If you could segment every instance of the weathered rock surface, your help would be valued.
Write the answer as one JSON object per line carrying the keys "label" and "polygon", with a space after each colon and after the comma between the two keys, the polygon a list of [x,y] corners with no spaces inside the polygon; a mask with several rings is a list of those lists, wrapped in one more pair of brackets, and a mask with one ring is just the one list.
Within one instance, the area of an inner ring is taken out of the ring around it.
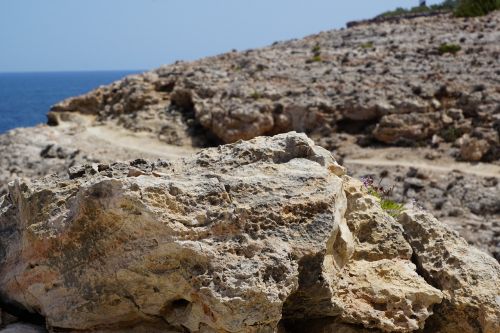
{"label": "weathered rock surface", "polygon": [[[73,167],[71,179],[53,176],[31,181],[17,181],[10,186],[8,195],[0,198],[0,297],[4,308],[42,314],[50,331],[69,330],[109,332],[250,332],[297,331],[309,325],[325,332],[407,332],[425,329],[428,323],[448,327],[466,322],[472,315],[463,309],[473,309],[480,317],[481,326],[471,326],[470,332],[494,333],[500,316],[498,304],[492,303],[492,295],[499,292],[498,282],[500,269],[496,261],[475,250],[435,220],[403,217],[399,223],[384,212],[359,181],[349,178],[328,151],[317,146],[303,134],[291,133],[203,150],[193,157],[176,162],[136,160],[132,162]],[[439,261],[451,253],[452,258],[460,254],[460,263]],[[460,280],[452,285],[441,282],[454,275]],[[417,228],[425,229],[425,234],[413,234]],[[440,263],[442,270],[434,271],[431,266]]]}
{"label": "weathered rock surface", "polygon": [[[436,315],[431,318],[426,328],[426,332],[441,332],[445,333],[460,332],[500,332],[500,267],[494,259],[479,250],[468,246],[466,242],[429,214],[424,212],[404,212],[399,220],[405,231],[405,235],[412,246],[418,267],[422,275],[436,287],[443,291],[445,296],[443,302],[435,307]],[[453,320],[442,320],[445,318],[453,318]]]}
{"label": "weathered rock surface", "polygon": [[[446,160],[442,158],[427,164],[423,155],[428,154],[428,150],[417,151],[413,150],[406,152],[402,149],[396,149],[388,150],[385,156],[381,149],[372,152],[368,149],[363,149],[357,156],[374,156],[366,159],[351,159],[352,153],[346,155],[343,163],[348,169],[350,175],[358,178],[370,175],[386,189],[391,189],[389,197],[397,202],[409,203],[416,208],[421,207],[435,216],[441,221],[454,229],[472,245],[490,254],[500,261],[500,169],[487,164],[472,165],[467,163],[454,162],[450,159]],[[423,156],[416,160],[415,155]],[[337,156],[339,151],[334,152]]]}
{"label": "weathered rock surface", "polygon": [[272,330],[280,320],[282,304],[288,295],[297,288],[298,261],[307,256],[322,255],[329,239],[338,234],[346,202],[342,190],[341,169],[326,150],[313,146],[305,136],[289,135],[273,141],[261,139],[256,142],[203,151],[194,158],[175,165],[164,163],[152,165],[139,160],[130,165],[118,164],[99,169],[87,168],[83,174],[49,189],[56,179],[48,178],[32,184],[14,183],[2,206],[3,254],[1,278],[2,293],[9,301],[45,315],[50,327],[85,330],[98,329],[113,324],[118,328],[135,322],[148,321],[163,329],[246,331]]}
{"label": "weathered rock surface", "polygon": [[464,135],[461,139],[460,152],[460,156],[463,160],[472,161],[480,161],[483,157],[489,150],[490,146],[487,140],[482,139],[472,138],[468,135]]}

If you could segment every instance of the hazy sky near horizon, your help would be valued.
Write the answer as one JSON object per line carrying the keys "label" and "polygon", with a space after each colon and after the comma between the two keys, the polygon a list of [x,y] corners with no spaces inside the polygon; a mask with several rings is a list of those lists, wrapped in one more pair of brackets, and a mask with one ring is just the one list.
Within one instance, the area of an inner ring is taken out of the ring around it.
{"label": "hazy sky near horizon", "polygon": [[[301,37],[324,30],[343,27],[347,21],[372,17],[384,11],[398,7],[410,7],[418,4],[416,0],[179,0],[0,0],[0,72],[38,71],[103,70],[148,69],[179,60],[191,60],[228,51],[232,49],[242,50],[269,45],[275,41]],[[427,3],[441,2],[436,0]]]}

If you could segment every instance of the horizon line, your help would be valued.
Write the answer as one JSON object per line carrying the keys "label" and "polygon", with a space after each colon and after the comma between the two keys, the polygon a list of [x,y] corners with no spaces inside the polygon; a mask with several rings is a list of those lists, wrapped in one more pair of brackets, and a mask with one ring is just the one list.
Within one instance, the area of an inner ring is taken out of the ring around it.
{"label": "horizon line", "polygon": [[0,75],[3,74],[38,74],[61,73],[82,73],[103,72],[145,72],[151,69],[94,69],[86,70],[84,69],[80,70],[76,70],[32,70],[6,71],[0,70]]}

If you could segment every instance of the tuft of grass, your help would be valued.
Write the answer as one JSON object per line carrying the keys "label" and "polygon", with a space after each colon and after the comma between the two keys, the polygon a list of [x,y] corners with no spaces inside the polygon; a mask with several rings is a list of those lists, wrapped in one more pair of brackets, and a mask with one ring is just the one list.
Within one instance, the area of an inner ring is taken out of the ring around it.
{"label": "tuft of grass", "polygon": [[392,200],[383,198],[380,201],[381,208],[394,218],[397,218],[401,213],[404,209],[404,204],[398,203]]}
{"label": "tuft of grass", "polygon": [[312,62],[321,62],[322,60],[321,55],[314,55],[311,59]]}
{"label": "tuft of grass", "polygon": [[308,64],[312,63],[324,61],[323,60],[321,56],[322,55],[314,55],[314,56],[306,60],[307,65]]}
{"label": "tuft of grass", "polygon": [[385,189],[379,185],[374,185],[374,181],[372,177],[368,176],[366,177],[362,177],[361,179],[365,187],[368,189],[368,193],[378,199],[381,207],[385,212],[394,218],[398,217],[404,209],[404,204],[396,202],[388,197],[392,191],[392,188],[388,189]]}
{"label": "tuft of grass", "polygon": [[374,43],[370,41],[371,42],[368,42],[360,44],[360,47],[363,49],[370,49],[374,47]]}
{"label": "tuft of grass", "polygon": [[311,49],[312,53],[316,55],[316,54],[320,54],[321,52],[321,46],[319,44],[315,44],[315,46]]}
{"label": "tuft of grass", "polygon": [[454,55],[460,51],[461,50],[461,46],[457,44],[442,43],[438,48],[438,53],[441,55],[443,55],[447,53],[450,53]]}
{"label": "tuft of grass", "polygon": [[463,133],[458,129],[454,127],[449,127],[440,132],[442,138],[447,142],[454,142],[459,138],[460,138]]}
{"label": "tuft of grass", "polygon": [[311,51],[313,54],[313,56],[309,59],[306,60],[306,63],[320,62],[322,61],[321,52],[321,48],[319,44],[315,44],[315,45],[311,50]]}
{"label": "tuft of grass", "polygon": [[262,98],[262,96],[259,92],[255,91],[249,96],[253,99],[256,100],[258,100]]}

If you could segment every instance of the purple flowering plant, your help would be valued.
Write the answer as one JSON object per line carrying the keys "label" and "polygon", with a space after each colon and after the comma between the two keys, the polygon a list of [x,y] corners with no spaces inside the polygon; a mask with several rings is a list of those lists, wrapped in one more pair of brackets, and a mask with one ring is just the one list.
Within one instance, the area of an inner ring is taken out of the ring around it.
{"label": "purple flowering plant", "polygon": [[381,184],[382,180],[379,181],[378,184],[375,184],[373,177],[368,175],[360,178],[365,188],[367,188],[369,194],[377,198],[379,201],[381,208],[388,213],[391,217],[397,218],[401,213],[404,209],[404,204],[396,202],[396,201],[389,199],[389,197],[394,187],[384,188]]}

